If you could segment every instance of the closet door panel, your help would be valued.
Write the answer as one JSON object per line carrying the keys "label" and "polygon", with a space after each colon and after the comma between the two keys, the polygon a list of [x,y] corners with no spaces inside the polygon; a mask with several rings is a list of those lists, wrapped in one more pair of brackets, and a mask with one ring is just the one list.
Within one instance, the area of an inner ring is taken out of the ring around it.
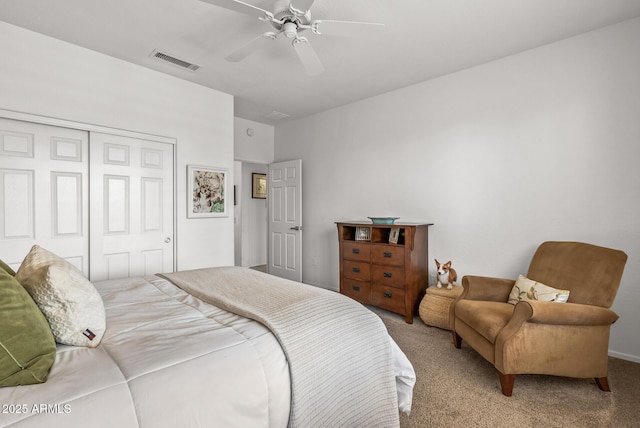
{"label": "closet door panel", "polygon": [[173,234],[174,211],[173,178],[173,145],[154,141],[96,133],[90,134],[91,146],[91,280],[112,279],[131,276],[149,275],[173,270],[174,251]]}
{"label": "closet door panel", "polygon": [[55,205],[52,211],[53,216],[52,220],[53,224],[52,236],[57,237],[74,236],[81,237],[83,234],[82,228],[83,222],[83,200],[82,193],[83,187],[82,178],[82,174],[72,173],[52,172],[52,192],[53,202]]}
{"label": "closet door panel", "polygon": [[20,170],[2,169],[0,172],[0,177],[2,189],[1,201],[2,207],[3,220],[1,227],[0,235],[3,240],[15,238],[33,239],[35,228],[33,222],[34,217],[33,178],[34,170]]}
{"label": "closet door panel", "polygon": [[104,213],[104,235],[110,236],[129,233],[129,219],[130,215],[129,204],[130,192],[129,181],[129,177],[125,176],[117,176],[105,175],[103,183],[105,188],[103,201]]}
{"label": "closet door panel", "polygon": [[88,133],[83,131],[0,118],[0,210],[0,258],[16,270],[32,246],[36,244],[63,257],[88,275],[89,264],[88,259]]}

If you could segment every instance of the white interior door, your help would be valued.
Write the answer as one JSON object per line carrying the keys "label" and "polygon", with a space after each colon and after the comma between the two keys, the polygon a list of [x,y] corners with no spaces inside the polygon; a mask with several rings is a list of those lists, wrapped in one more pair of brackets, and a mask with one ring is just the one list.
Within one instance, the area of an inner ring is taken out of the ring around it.
{"label": "white interior door", "polygon": [[0,258],[16,271],[31,247],[37,244],[67,260],[88,275],[89,269],[88,214],[88,133],[84,131],[0,118]]}
{"label": "white interior door", "polygon": [[173,271],[174,262],[173,145],[152,141],[91,132],[90,170],[90,228],[91,280],[98,280],[147,275]]}
{"label": "white interior door", "polygon": [[268,186],[267,196],[269,213],[268,218],[268,273],[302,283],[302,182],[301,159],[270,164],[267,176]]}

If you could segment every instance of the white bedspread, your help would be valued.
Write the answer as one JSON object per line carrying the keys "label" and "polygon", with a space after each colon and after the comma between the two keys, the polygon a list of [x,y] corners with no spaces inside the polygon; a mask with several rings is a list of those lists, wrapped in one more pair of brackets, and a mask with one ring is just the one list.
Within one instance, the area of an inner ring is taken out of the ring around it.
{"label": "white bedspread", "polygon": [[398,404],[392,350],[386,328],[379,317],[358,303],[338,293],[239,267],[220,267],[179,272],[163,275],[192,295],[225,309],[259,321],[268,327],[278,339],[287,357],[290,368],[292,392],[289,426],[293,428],[358,427],[399,427]]}
{"label": "white bedspread", "polygon": [[[225,310],[196,298],[157,275],[151,277],[104,281],[95,284],[104,301],[107,318],[107,330],[99,348],[89,348],[58,345],[57,357],[45,384],[0,388],[0,427],[120,427],[162,427],[285,427],[289,424],[292,393],[289,363],[278,340],[263,324]],[[410,410],[412,389],[415,376],[412,366],[390,338],[394,356],[399,405],[404,412]]]}
{"label": "white bedspread", "polygon": [[130,279],[100,282],[96,284],[104,300],[107,316],[107,331],[100,346],[92,349],[59,345],[56,360],[46,383],[0,389],[0,426],[39,427],[152,427],[285,427],[289,421],[290,386],[288,365],[280,346],[272,334],[261,324],[204,303],[157,276],[144,279]]}

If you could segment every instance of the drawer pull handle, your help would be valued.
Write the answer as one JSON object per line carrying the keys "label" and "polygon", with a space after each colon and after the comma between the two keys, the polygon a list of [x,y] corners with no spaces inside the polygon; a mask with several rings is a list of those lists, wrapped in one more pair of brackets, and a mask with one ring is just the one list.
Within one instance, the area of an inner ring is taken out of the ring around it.
{"label": "drawer pull handle", "polygon": [[384,292],[383,294],[385,298],[392,298],[392,293],[388,292]]}
{"label": "drawer pull handle", "polygon": [[383,275],[386,278],[392,278],[392,273],[390,272],[384,272]]}
{"label": "drawer pull handle", "polygon": [[358,267],[354,267],[353,266],[352,271],[357,273],[360,272],[360,268]]}
{"label": "drawer pull handle", "polygon": [[357,248],[353,248],[352,251],[353,254],[359,254],[360,252],[361,251]]}
{"label": "drawer pull handle", "polygon": [[360,291],[360,286],[354,286],[356,285],[352,286],[352,289],[355,291]]}
{"label": "drawer pull handle", "polygon": [[392,253],[390,252],[384,252],[383,255],[383,257],[387,258],[391,258],[392,257]]}

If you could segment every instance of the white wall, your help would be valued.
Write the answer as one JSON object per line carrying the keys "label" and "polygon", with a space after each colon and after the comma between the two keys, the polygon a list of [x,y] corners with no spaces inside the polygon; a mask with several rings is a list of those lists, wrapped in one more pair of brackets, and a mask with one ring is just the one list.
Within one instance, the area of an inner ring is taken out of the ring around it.
{"label": "white wall", "polygon": [[234,211],[235,220],[235,265],[246,267],[265,265],[267,261],[267,239],[268,227],[267,218],[268,212],[266,199],[252,199],[252,173],[268,173],[268,164],[257,164],[245,162],[234,161],[234,177],[236,189],[236,198],[237,204]]}
{"label": "white wall", "polygon": [[234,150],[236,162],[236,180],[238,203],[236,207],[236,225],[235,230],[236,264],[244,267],[267,264],[267,200],[252,198],[252,173],[268,173],[268,164],[273,162],[274,156],[274,138],[275,130],[273,126],[237,117],[234,120],[234,137],[235,145]]}
{"label": "white wall", "polygon": [[266,164],[272,163],[274,159],[274,146],[275,130],[274,126],[261,123],[237,117],[234,117],[234,158],[241,161]]}
{"label": "white wall", "polygon": [[252,199],[252,173],[258,173],[267,174],[269,165],[263,164],[246,163],[242,162],[242,195],[241,199],[242,207],[242,214],[243,236],[242,242],[243,264],[244,267],[262,265],[267,264],[267,232],[268,220],[267,199]]}
{"label": "white wall", "polygon": [[233,100],[232,96],[122,61],[1,22],[0,23],[0,50],[4,58],[0,63],[0,108],[73,121],[177,138],[177,263],[179,270],[233,264],[233,217],[206,219],[186,219],[186,164],[195,164],[228,168],[231,176],[233,172]]}
{"label": "white wall", "polygon": [[613,308],[621,317],[612,328],[611,354],[640,362],[640,341],[638,337],[640,294],[640,169],[640,18],[556,43],[276,127],[276,160],[302,158],[304,165],[304,281],[335,290],[339,288],[338,248],[335,221],[363,219],[376,215],[395,215],[406,221],[426,221],[435,223],[430,232],[430,265],[435,270],[433,259],[451,260],[458,273],[516,278],[519,273],[525,273],[536,246],[544,240],[570,240],[583,241],[624,250],[630,258]]}

